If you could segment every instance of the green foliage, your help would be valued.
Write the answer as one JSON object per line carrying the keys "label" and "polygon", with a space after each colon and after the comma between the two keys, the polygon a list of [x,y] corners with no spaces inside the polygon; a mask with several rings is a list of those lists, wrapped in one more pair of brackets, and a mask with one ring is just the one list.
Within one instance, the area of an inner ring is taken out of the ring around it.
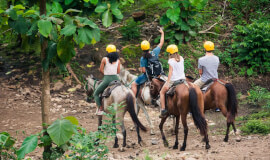
{"label": "green foliage", "polygon": [[124,48],[122,50],[121,54],[125,56],[124,57],[128,60],[131,58],[135,58],[139,56],[139,57],[141,56],[141,52],[142,52],[140,48],[140,47],[133,45],[129,45]]}
{"label": "green foliage", "polygon": [[257,113],[253,113],[249,115],[245,116],[237,117],[238,122],[239,120],[243,121],[248,120],[258,120],[270,117],[270,110],[264,109],[266,110],[263,110]]}
{"label": "green foliage", "polygon": [[270,104],[270,92],[265,88],[259,86],[255,86],[248,91],[247,103],[253,105],[263,107],[265,107]]}
{"label": "green foliage", "polygon": [[12,138],[9,133],[5,132],[1,132],[0,135],[0,159],[16,159],[16,154],[15,156],[16,150],[14,147],[14,146],[16,139]]}
{"label": "green foliage", "polygon": [[161,25],[165,25],[165,29],[166,33],[165,39],[170,41],[170,43],[172,43],[181,44],[183,41],[188,42],[191,38],[196,36],[196,27],[200,26],[200,24],[196,21],[194,17],[199,14],[199,11],[204,8],[208,0],[185,0],[181,1],[168,1],[162,5],[164,8],[168,8],[166,12],[160,19],[160,23]]}
{"label": "green foliage", "polygon": [[249,22],[250,20],[255,19],[262,19],[260,18],[267,20],[267,16],[269,20],[269,11],[267,11],[267,8],[269,8],[264,6],[269,6],[270,4],[269,0],[230,0],[230,4],[229,5],[232,10],[232,14],[234,15],[236,19],[238,24],[242,24],[243,23],[245,24]]}
{"label": "green foliage", "polygon": [[138,39],[140,36],[140,29],[139,24],[132,19],[129,19],[124,22],[124,26],[122,26],[119,30],[122,35],[124,39],[129,40],[138,40]]}
{"label": "green foliage", "polygon": [[243,62],[247,64],[250,68],[246,71],[248,75],[252,75],[254,71],[258,70],[261,73],[266,73],[270,72],[270,23],[266,21],[264,22],[253,22],[252,24],[244,26],[239,25],[235,26],[234,33],[233,31],[233,36],[234,42],[233,40],[232,47],[234,52],[237,53],[236,61],[239,62]]}
{"label": "green foliage", "polygon": [[251,120],[249,121],[241,127],[241,129],[244,133],[245,134],[266,134],[270,133],[270,123],[265,123],[260,120]]}

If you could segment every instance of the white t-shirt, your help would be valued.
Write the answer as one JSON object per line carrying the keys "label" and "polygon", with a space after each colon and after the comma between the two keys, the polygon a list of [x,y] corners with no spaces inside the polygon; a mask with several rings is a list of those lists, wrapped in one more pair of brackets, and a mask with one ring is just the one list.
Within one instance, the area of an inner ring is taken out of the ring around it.
{"label": "white t-shirt", "polygon": [[115,63],[114,61],[113,64],[110,63],[108,58],[106,57],[105,56],[106,62],[106,63],[104,67],[104,75],[117,75],[117,71],[118,65],[119,60],[118,59]]}
{"label": "white t-shirt", "polygon": [[173,69],[171,80],[172,81],[176,81],[181,79],[185,79],[184,66],[184,60],[182,56],[180,56],[180,61],[178,62],[173,58],[172,58],[168,60],[169,66],[170,64]]}

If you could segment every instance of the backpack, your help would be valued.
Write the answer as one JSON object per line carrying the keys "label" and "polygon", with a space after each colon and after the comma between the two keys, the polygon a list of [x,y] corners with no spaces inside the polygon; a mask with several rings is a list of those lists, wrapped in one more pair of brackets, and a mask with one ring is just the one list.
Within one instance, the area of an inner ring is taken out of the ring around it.
{"label": "backpack", "polygon": [[147,65],[146,70],[148,77],[149,78],[151,79],[163,74],[164,74],[163,67],[162,69],[162,64],[159,62],[158,57],[156,57],[153,53],[152,51],[151,53],[152,57],[147,59]]}

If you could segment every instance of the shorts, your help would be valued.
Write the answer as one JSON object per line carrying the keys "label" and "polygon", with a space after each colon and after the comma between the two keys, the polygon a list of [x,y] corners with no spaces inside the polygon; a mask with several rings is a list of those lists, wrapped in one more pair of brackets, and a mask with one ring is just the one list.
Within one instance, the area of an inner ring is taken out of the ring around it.
{"label": "shorts", "polygon": [[136,84],[139,85],[140,85],[146,82],[147,80],[147,76],[145,74],[141,74],[140,77],[139,75],[135,81]]}

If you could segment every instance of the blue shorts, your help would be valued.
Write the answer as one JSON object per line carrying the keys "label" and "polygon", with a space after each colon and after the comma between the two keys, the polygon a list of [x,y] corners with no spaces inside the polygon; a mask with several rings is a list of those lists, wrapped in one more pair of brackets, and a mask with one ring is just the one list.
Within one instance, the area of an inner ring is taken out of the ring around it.
{"label": "blue shorts", "polygon": [[135,81],[136,84],[139,85],[140,85],[147,81],[147,76],[145,74],[141,74],[140,77],[139,75]]}

